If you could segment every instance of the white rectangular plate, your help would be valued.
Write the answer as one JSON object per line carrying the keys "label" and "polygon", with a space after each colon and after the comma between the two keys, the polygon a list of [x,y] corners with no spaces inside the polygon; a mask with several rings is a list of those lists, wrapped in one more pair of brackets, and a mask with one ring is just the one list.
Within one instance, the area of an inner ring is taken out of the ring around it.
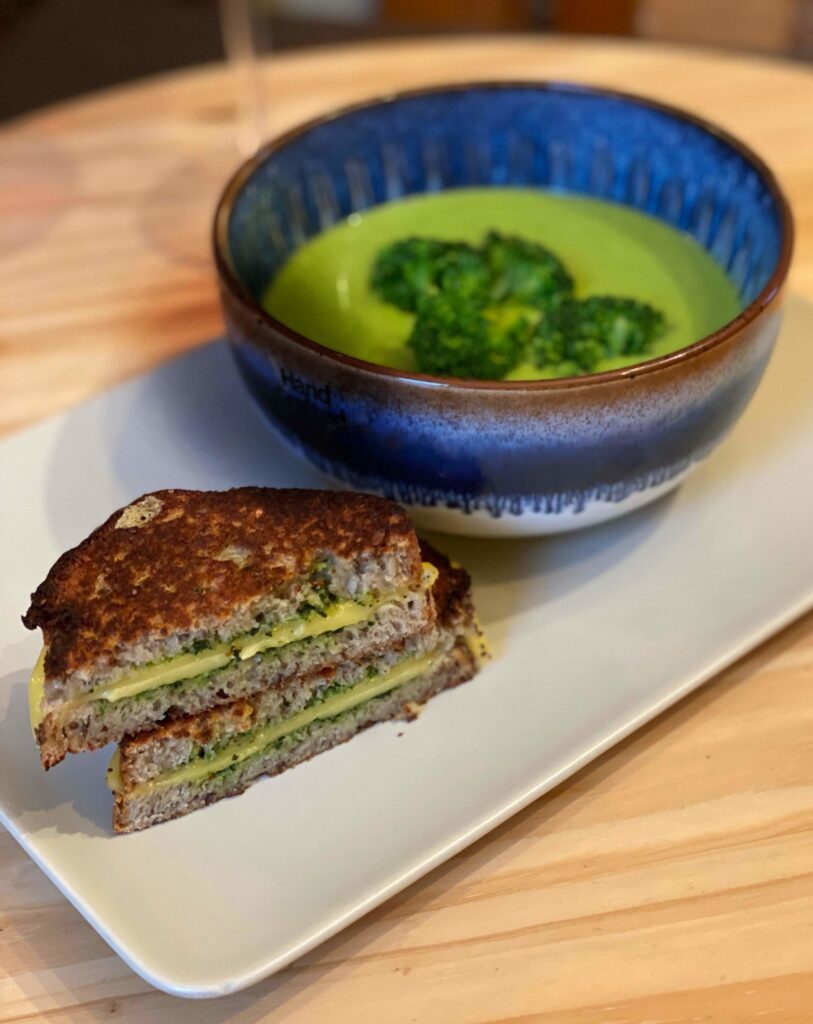
{"label": "white rectangular plate", "polygon": [[40,642],[19,624],[30,594],[63,549],[74,544],[111,512],[143,492],[167,486],[219,488],[248,483],[317,486],[319,479],[271,436],[247,401],[223,343],[211,344],[0,445],[0,817],[26,850],[113,948],[150,983],[181,996],[214,996],[247,986],[283,966],[437,865],[562,780],[813,604],[813,392],[813,306],[792,301],[776,354],[754,403],[727,442],[673,497],[609,526],[553,540],[490,542],[457,539],[440,542],[470,568],[495,659],[474,682],[437,698],[414,725],[379,725],[343,747],[206,810],[134,836],[112,837],[104,770],[110,752],[72,757],[47,775],[41,771],[27,721],[26,681]]}

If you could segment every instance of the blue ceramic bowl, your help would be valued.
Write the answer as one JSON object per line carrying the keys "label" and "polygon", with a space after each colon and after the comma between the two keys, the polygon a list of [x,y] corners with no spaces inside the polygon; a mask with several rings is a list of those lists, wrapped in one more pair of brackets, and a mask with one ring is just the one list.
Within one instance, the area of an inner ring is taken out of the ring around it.
{"label": "blue ceramic bowl", "polygon": [[[767,166],[741,142],[690,115],[637,97],[570,85],[525,82],[462,85],[408,93],[354,107],[309,123],[272,142],[239,169],[225,190],[215,218],[214,243],[225,320],[239,368],[252,395],[275,428],[335,482],[383,494],[407,505],[420,523],[451,532],[496,535],[539,534],[584,526],[623,514],[670,490],[723,439],[749,401],[765,369],[779,327],[779,305],[792,249],[792,221],[787,203]],[[473,185],[538,187],[588,195],[636,208],[692,235],[726,271],[741,295],[742,313],[718,331],[675,353],[612,372],[546,381],[489,382],[442,379],[387,368],[334,352],[285,326],[262,309],[259,297],[298,245],[352,213],[399,197]]]}

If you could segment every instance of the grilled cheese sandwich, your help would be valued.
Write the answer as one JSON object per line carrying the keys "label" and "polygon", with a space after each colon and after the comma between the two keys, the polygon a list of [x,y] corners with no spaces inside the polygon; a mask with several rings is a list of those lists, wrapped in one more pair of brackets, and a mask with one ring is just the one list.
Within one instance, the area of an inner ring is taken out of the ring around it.
{"label": "grilled cheese sandwich", "polygon": [[373,723],[413,715],[417,704],[475,675],[483,648],[472,605],[468,574],[419,541],[404,513],[391,503],[366,494],[241,488],[225,492],[163,491],[144,496],[117,512],[76,548],[62,556],[34,594],[24,624],[43,631],[43,650],[31,675],[29,695],[31,721],[43,765],[49,769],[67,754],[119,743],[107,777],[114,796],[114,828],[121,832],[135,831],[193,811],[343,742]]}

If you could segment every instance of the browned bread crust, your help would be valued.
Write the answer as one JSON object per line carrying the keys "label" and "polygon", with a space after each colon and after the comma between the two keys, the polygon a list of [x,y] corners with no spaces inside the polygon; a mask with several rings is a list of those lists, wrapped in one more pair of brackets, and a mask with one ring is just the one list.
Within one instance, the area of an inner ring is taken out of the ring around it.
{"label": "browned bread crust", "polygon": [[246,606],[266,595],[285,591],[326,555],[353,561],[363,555],[373,560],[394,553],[405,576],[417,582],[420,575],[420,554],[413,528],[406,514],[393,503],[371,495],[345,492],[248,487],[219,492],[167,490],[146,495],[114,514],[85,540],[60,558],[34,593],[23,623],[30,629],[42,627],[47,648],[45,667],[46,681],[92,666],[112,650],[137,643],[147,635],[168,636],[193,629],[200,621],[226,621],[236,606]]}
{"label": "browned bread crust", "polygon": [[438,577],[431,589],[435,605],[438,624],[443,628],[451,628],[464,614],[470,617],[473,613],[471,594],[471,578],[468,572],[460,566],[453,565],[448,558],[424,540],[420,539],[421,558],[434,565],[438,572]]}

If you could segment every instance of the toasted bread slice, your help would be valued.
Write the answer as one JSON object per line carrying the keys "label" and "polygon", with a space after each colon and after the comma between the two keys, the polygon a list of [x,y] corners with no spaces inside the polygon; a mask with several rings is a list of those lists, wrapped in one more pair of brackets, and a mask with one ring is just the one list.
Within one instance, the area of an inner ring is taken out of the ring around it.
{"label": "toasted bread slice", "polygon": [[153,661],[177,652],[179,644],[211,639],[225,640],[252,627],[260,613],[274,619],[275,604],[306,601],[315,582],[328,578],[335,595],[351,597],[360,591],[379,592],[419,585],[421,570],[418,541],[407,515],[391,502],[367,494],[248,487],[219,492],[168,490],[146,495],[112,515],[82,543],[62,556],[35,592],[23,622],[29,629],[42,628],[47,651],[44,668],[48,696],[88,689],[119,667]]}

